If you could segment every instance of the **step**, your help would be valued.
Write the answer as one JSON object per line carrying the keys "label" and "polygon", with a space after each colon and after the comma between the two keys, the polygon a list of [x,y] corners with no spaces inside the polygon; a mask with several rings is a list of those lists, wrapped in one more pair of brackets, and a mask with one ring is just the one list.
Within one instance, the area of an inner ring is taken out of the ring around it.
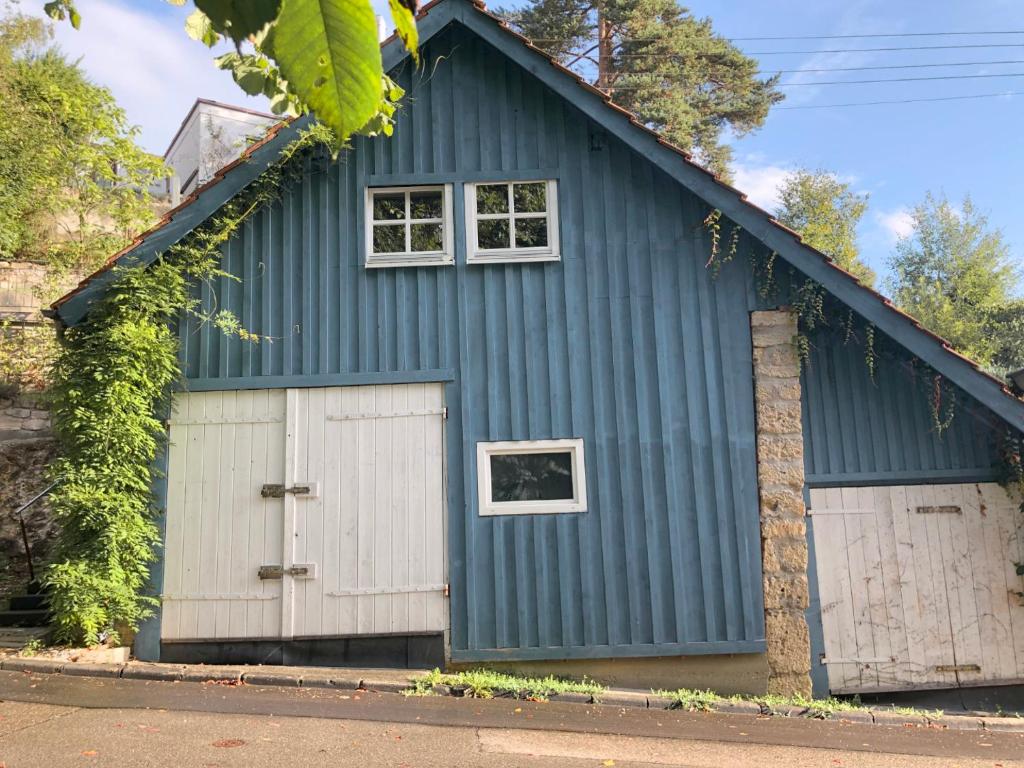
{"label": "step", "polygon": [[9,648],[20,649],[24,647],[34,640],[45,644],[50,633],[50,627],[0,627],[0,648]]}
{"label": "step", "polygon": [[48,595],[44,594],[25,594],[11,596],[8,601],[8,610],[17,611],[46,609],[48,605]]}
{"label": "step", "polygon": [[46,609],[33,609],[29,610],[14,610],[0,611],[0,627],[46,627],[49,623],[49,611]]}

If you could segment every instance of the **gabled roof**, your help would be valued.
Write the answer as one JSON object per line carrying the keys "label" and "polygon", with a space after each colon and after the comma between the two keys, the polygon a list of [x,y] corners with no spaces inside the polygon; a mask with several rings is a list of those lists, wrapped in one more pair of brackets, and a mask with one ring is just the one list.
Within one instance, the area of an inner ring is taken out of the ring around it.
{"label": "gabled roof", "polygon": [[[984,372],[977,364],[955,351],[950,344],[895,307],[890,300],[860,282],[825,255],[801,242],[800,236],[774,219],[771,214],[751,203],[744,194],[693,161],[689,155],[643,124],[638,118],[511,29],[477,0],[433,0],[417,15],[421,45],[454,21],[460,23],[500,50],[593,120],[740,226],[883,332],[1017,429],[1024,432],[1024,403],[1012,394],[1004,382]],[[273,126],[261,141],[249,147],[239,159],[221,169],[210,181],[193,192],[181,205],[166,214],[160,223],[113,257],[98,271],[53,305],[50,314],[69,326],[79,321],[87,311],[92,298],[112,279],[111,268],[114,264],[148,263],[192,230],[272,164],[280,152],[312,118],[306,117]],[[390,71],[408,55],[395,35],[381,43],[385,70]]]}

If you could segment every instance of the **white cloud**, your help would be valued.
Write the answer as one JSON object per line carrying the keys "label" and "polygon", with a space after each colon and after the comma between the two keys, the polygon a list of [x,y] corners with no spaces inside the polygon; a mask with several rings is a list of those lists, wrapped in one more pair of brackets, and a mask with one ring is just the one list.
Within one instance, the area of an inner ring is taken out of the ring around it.
{"label": "white cloud", "polygon": [[909,211],[903,207],[890,211],[879,211],[874,214],[876,221],[887,234],[891,242],[910,236],[914,230],[914,221]]}
{"label": "white cloud", "polygon": [[792,169],[785,168],[775,164],[751,162],[737,162],[733,164],[734,186],[746,195],[755,204],[768,211],[773,212],[779,204],[779,191],[782,185],[792,172]]}
{"label": "white cloud", "polygon": [[[78,6],[82,17],[81,30],[75,31],[67,22],[55,24],[58,45],[72,59],[77,59],[93,81],[110,89],[132,123],[141,126],[140,142],[149,152],[162,153],[196,97],[204,97],[257,109],[266,109],[266,99],[247,96],[236,86],[228,73],[218,70],[212,59],[222,51],[210,49],[187,37],[182,21],[190,9],[146,4],[133,5],[119,0],[80,0]],[[142,10],[156,8],[151,14]]]}

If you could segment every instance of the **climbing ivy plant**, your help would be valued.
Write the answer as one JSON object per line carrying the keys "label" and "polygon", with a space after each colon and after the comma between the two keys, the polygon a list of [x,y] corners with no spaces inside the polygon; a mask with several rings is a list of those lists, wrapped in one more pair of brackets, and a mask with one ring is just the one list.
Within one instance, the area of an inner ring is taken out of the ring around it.
{"label": "climbing ivy plant", "polygon": [[[838,329],[844,344],[859,343],[864,351],[864,363],[871,381],[875,382],[878,369],[878,358],[881,353],[893,360],[903,360],[903,355],[892,345],[879,343],[875,326],[829,295],[823,286],[788,265],[780,268],[777,252],[752,247],[749,255],[757,293],[763,300],[779,295],[784,285],[787,298],[797,316],[798,330],[795,343],[801,366],[809,365],[812,346],[810,339],[813,332],[831,327]],[[933,431],[940,438],[951,425],[956,411],[957,391],[940,373],[916,358],[912,358],[910,365],[904,366],[915,383],[930,411]],[[731,223],[727,244],[723,250],[722,213],[719,209],[711,209],[702,221],[709,243],[709,256],[705,265],[716,278],[722,265],[731,260],[738,252],[742,227]]]}
{"label": "climbing ivy plant", "polygon": [[157,599],[144,593],[159,541],[158,510],[152,492],[157,457],[165,442],[164,417],[169,413],[172,390],[181,377],[174,323],[188,316],[217,326],[224,332],[259,342],[229,312],[207,310],[195,296],[194,285],[229,275],[220,268],[221,249],[249,216],[280,198],[281,190],[300,175],[309,155],[333,147],[334,134],[318,123],[291,143],[276,163],[185,238],[147,266],[115,267],[115,278],[81,323],[64,330],[52,375],[52,418],[62,454],[50,471],[63,480],[51,496],[51,505],[61,531],[54,560],[46,575],[58,641],[91,644],[135,627],[151,613]]}

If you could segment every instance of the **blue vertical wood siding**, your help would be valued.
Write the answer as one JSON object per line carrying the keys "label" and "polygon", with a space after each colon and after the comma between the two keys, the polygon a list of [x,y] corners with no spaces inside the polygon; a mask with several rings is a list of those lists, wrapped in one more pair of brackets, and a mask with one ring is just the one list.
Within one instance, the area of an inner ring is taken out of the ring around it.
{"label": "blue vertical wood siding", "polygon": [[[764,644],[746,269],[732,264],[715,280],[705,267],[704,205],[485,43],[455,26],[430,42],[423,71],[401,70],[398,79],[408,92],[392,139],[356,139],[353,149],[325,168],[314,167],[273,208],[254,217],[225,248],[226,270],[240,277],[202,289],[207,304],[235,311],[247,328],[272,340],[255,345],[226,337],[211,327],[182,326],[181,337],[186,374],[196,387],[256,386],[258,380],[307,385],[350,374],[451,375],[447,435],[453,657],[462,659],[539,658],[756,651]],[[477,511],[475,448],[477,441],[578,437],[585,439],[589,510],[581,514],[481,518]],[[466,265],[462,183],[468,180],[557,177],[563,260],[549,264]],[[457,266],[366,270],[363,265],[363,197],[366,186],[414,182],[453,182]]]}
{"label": "blue vertical wood siding", "polygon": [[878,369],[872,382],[865,360],[865,349],[858,343],[845,344],[842,332],[826,330],[813,335],[810,361],[802,375],[806,482],[820,486],[897,484],[994,480],[999,459],[997,437],[1001,429],[995,416],[961,392],[957,392],[953,420],[941,436],[934,428],[929,384],[918,365],[916,374],[909,355],[901,359],[886,355],[877,356]]}
{"label": "blue vertical wood siding", "polygon": [[[746,258],[735,258],[716,275],[704,266],[711,248],[703,223],[708,206],[474,34],[455,23],[428,43],[420,72],[405,66],[396,75],[407,92],[393,138],[361,139],[335,163],[315,164],[273,207],[253,217],[223,251],[228,277],[200,289],[206,307],[235,311],[246,328],[269,339],[257,345],[226,337],[213,327],[182,323],[180,337],[185,374],[195,389],[434,380],[446,382],[452,654],[456,660],[531,659],[760,651],[764,646],[749,311],[759,304]],[[927,405],[900,377],[880,372],[877,386],[868,381],[860,350],[821,336],[804,377],[808,480],[884,477],[900,483],[923,471],[976,471],[992,458],[992,445],[970,419],[958,420],[940,447],[928,430]],[[475,446],[479,441],[567,438],[585,439],[589,510],[581,514],[479,517]],[[558,263],[466,265],[463,185],[466,181],[557,178],[562,258]],[[455,266],[365,270],[363,202],[366,187],[413,183],[454,184]],[[743,236],[739,252],[758,246]]]}

